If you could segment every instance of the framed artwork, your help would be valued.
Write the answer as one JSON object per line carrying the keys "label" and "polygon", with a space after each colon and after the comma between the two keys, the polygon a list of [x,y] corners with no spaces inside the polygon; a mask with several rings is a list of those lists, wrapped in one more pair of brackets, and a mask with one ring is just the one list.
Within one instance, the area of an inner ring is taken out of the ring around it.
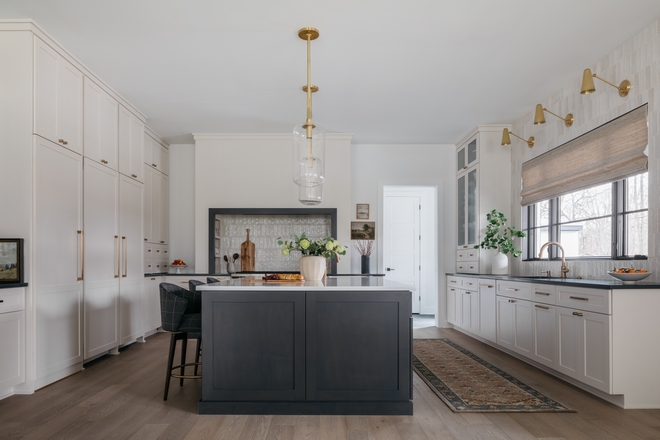
{"label": "framed artwork", "polygon": [[351,240],[375,240],[375,222],[361,222],[357,221],[355,222],[351,222]]}
{"label": "framed artwork", "polygon": [[357,204],[356,207],[356,219],[369,219],[369,204]]}
{"label": "framed artwork", "polygon": [[23,283],[23,239],[0,239],[0,283]]}

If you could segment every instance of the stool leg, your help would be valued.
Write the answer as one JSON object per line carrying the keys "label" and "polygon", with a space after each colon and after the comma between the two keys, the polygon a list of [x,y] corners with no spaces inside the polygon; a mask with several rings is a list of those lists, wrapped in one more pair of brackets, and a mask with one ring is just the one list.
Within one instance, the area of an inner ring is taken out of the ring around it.
{"label": "stool leg", "polygon": [[196,351],[195,358],[194,375],[197,376],[198,374],[198,366],[201,350],[201,337],[199,337],[198,339],[197,337]]}
{"label": "stool leg", "polygon": [[[181,336],[182,341],[181,360],[181,365],[185,364],[186,363],[187,341],[188,343],[187,333],[182,333]],[[180,375],[182,376],[185,375],[185,368],[183,365],[180,369],[181,371]],[[182,377],[180,380],[180,386],[183,386],[184,380]]]}
{"label": "stool leg", "polygon": [[175,333],[171,334],[170,348],[168,357],[165,386],[164,392],[164,396],[163,400],[166,401],[167,399],[170,382],[173,363],[175,352],[177,338]]}

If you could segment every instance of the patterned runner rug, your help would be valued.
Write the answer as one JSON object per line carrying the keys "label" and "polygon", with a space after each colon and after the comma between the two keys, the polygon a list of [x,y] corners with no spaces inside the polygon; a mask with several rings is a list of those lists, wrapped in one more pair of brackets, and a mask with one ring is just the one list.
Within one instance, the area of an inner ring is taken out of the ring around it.
{"label": "patterned runner rug", "polygon": [[413,343],[413,368],[437,395],[455,412],[576,412],[548,397],[447,339],[415,339]]}

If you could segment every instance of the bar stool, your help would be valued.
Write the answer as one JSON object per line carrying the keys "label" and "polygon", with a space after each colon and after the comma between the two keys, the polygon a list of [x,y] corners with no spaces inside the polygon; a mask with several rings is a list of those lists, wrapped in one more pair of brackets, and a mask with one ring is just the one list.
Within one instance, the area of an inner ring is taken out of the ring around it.
{"label": "bar stool", "polygon": [[207,284],[216,283],[222,281],[218,279],[213,277],[207,277]]}
{"label": "bar stool", "polygon": [[[159,285],[162,323],[162,329],[172,333],[168,358],[167,372],[163,400],[167,400],[170,381],[172,377],[180,379],[180,387],[185,379],[201,379],[201,375],[196,374],[199,363],[199,357],[201,346],[201,294],[197,292],[191,292],[177,285],[169,283],[162,283]],[[194,363],[185,363],[188,337],[197,339],[197,349]],[[176,344],[178,340],[182,340],[181,355],[181,364],[173,366]],[[185,367],[195,366],[194,375],[185,375]],[[173,370],[180,368],[180,374],[174,374]]]}

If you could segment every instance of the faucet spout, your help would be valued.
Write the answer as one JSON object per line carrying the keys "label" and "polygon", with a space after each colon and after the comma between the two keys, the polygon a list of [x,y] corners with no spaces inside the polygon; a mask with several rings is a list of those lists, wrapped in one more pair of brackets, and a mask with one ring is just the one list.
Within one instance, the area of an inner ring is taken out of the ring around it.
{"label": "faucet spout", "polygon": [[560,243],[556,242],[549,241],[542,245],[542,246],[539,253],[539,259],[542,258],[543,253],[545,249],[551,245],[556,245],[561,251],[561,256],[562,260],[561,267],[561,278],[566,278],[566,274],[570,271],[569,270],[566,264],[565,257],[565,253],[563,248]]}

